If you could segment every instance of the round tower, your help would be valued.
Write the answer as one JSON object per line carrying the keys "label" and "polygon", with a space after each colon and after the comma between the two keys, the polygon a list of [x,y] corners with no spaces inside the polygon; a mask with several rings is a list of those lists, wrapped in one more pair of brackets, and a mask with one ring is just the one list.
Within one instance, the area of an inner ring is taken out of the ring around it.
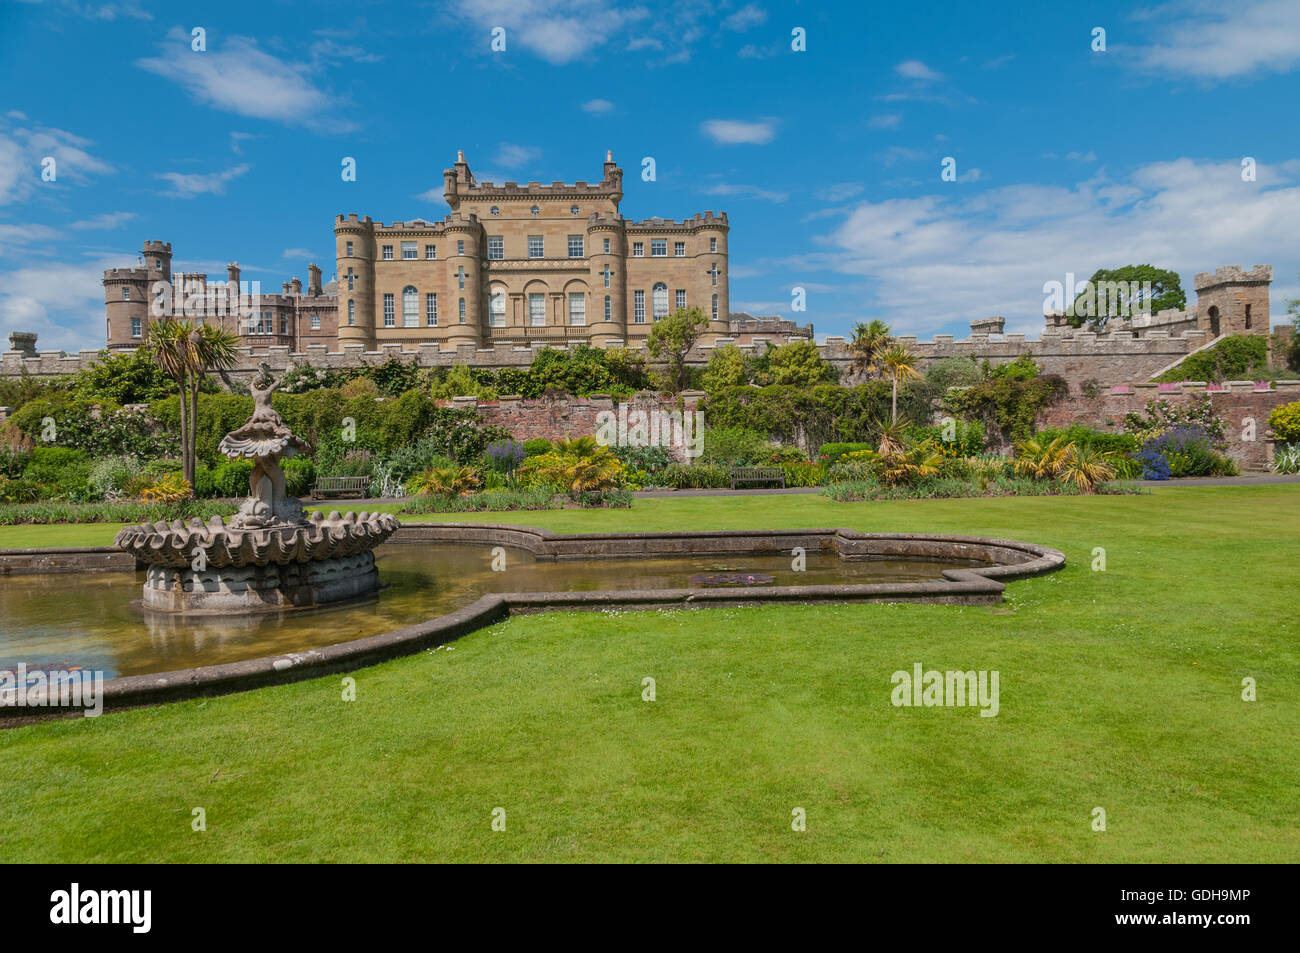
{"label": "round tower", "polygon": [[697,234],[704,250],[702,258],[707,275],[705,284],[706,296],[701,305],[710,320],[708,330],[710,337],[727,336],[729,332],[729,294],[728,237],[729,227],[726,212],[716,215],[711,211],[701,216],[701,225]]}
{"label": "round tower", "polygon": [[[623,219],[618,217],[601,217],[593,214],[588,221],[586,239],[590,263],[589,286],[591,290],[590,313],[588,317],[591,344],[596,347],[604,347],[616,341],[626,344],[627,332],[626,267],[626,238]],[[606,274],[610,279],[606,286]]]}
{"label": "round tower", "polygon": [[373,221],[369,216],[359,219],[355,213],[347,216],[336,216],[335,234],[338,277],[338,339],[340,348],[352,344],[360,344],[367,350],[376,350],[374,294],[374,269],[375,247]]}
{"label": "round tower", "polygon": [[457,214],[451,217],[444,229],[450,253],[445,260],[445,287],[449,289],[449,308],[446,321],[447,329],[446,341],[450,345],[472,344],[476,349],[483,344],[483,316],[486,310],[486,289],[482,280],[482,263],[485,252],[482,227],[475,214],[464,216]]}
{"label": "round tower", "polygon": [[141,252],[145,262],[145,266],[150,282],[160,280],[170,282],[171,276],[172,246],[170,242],[164,242],[156,240],[145,241]]}
{"label": "round tower", "polygon": [[139,268],[115,268],[104,271],[103,284],[105,293],[106,333],[108,350],[134,349],[145,344],[149,321],[150,286],[147,270]]}

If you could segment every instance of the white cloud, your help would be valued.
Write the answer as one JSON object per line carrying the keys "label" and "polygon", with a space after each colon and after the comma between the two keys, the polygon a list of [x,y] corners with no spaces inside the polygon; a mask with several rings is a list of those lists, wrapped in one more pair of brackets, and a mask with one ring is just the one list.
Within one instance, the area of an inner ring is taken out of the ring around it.
{"label": "white cloud", "polygon": [[33,264],[0,273],[0,340],[6,340],[10,331],[32,331],[38,334],[38,349],[74,352],[82,348],[102,347],[104,342],[104,293],[102,283],[102,270],[121,263],[111,258],[81,263],[56,262]]}
{"label": "white cloud", "polygon": [[581,107],[583,111],[595,115],[602,115],[611,112],[614,108],[613,103],[606,99],[596,98],[583,103]]}
{"label": "white cloud", "polygon": [[751,144],[762,145],[771,142],[776,134],[773,123],[766,121],[755,122],[736,120],[713,119],[701,123],[701,132],[719,145],[742,144]]}
{"label": "white cloud", "polygon": [[289,248],[284,250],[282,255],[282,259],[308,259],[312,257],[312,251],[304,248]]}
{"label": "white cloud", "polygon": [[704,189],[705,194],[723,196],[735,196],[779,203],[787,201],[790,193],[761,188],[757,186],[735,183],[722,183]]}
{"label": "white cloud", "polygon": [[202,194],[224,194],[227,183],[249,171],[251,165],[242,164],[219,172],[207,173],[190,173],[170,172],[157,174],[156,177],[171,183],[172,188],[162,194],[176,198],[189,198]]}
{"label": "white cloud", "polygon": [[68,227],[74,230],[110,230],[124,227],[126,223],[138,216],[136,212],[114,211],[71,223]]}
{"label": "white cloud", "polygon": [[725,29],[742,32],[767,21],[767,13],[756,4],[750,3],[725,18],[722,24]]}
{"label": "white cloud", "polygon": [[259,49],[254,40],[238,36],[231,36],[220,49],[211,48],[202,54],[191,51],[189,34],[173,28],[158,56],[137,60],[137,66],[178,83],[187,89],[195,99],[219,109],[245,116],[341,131],[356,127],[352,121],[340,118],[338,102],[310,79],[312,68],[309,64],[286,62]]}
{"label": "white cloud", "polygon": [[541,152],[540,148],[507,143],[501,143],[494,161],[505,168],[519,168],[540,158]]}
{"label": "white cloud", "polygon": [[925,81],[935,81],[943,78],[943,74],[932,69],[920,60],[905,60],[896,65],[895,72],[906,78]]}
{"label": "white cloud", "polygon": [[870,279],[874,292],[873,308],[889,312],[894,327],[907,333],[929,334],[951,326],[958,333],[971,319],[997,313],[1008,317],[1008,330],[1038,335],[1042,331],[1043,282],[1064,280],[1066,271],[1085,276],[1097,268],[1147,262],[1179,271],[1192,303],[1191,276],[1226,264],[1274,264],[1276,278],[1286,279],[1300,256],[1300,237],[1293,225],[1300,217],[1300,159],[1258,169],[1258,183],[1241,182],[1239,160],[1205,163],[1186,158],[1142,166],[1127,181],[1113,182],[1098,176],[1070,187],[1015,185],[960,196],[954,193],[860,204],[823,241],[830,251],[813,263]]}
{"label": "white cloud", "polygon": [[[1290,71],[1300,65],[1300,4],[1292,0],[1242,0],[1230,5],[1192,0],[1159,8],[1160,16],[1152,18],[1153,29],[1158,30],[1161,39],[1152,45],[1133,49],[1134,61],[1141,68],[1211,81]],[[1128,53],[1125,47],[1111,47],[1116,53]],[[1180,14],[1186,19],[1170,22],[1171,16]]]}
{"label": "white cloud", "polygon": [[[31,196],[38,187],[57,188],[69,182],[79,185],[85,185],[92,175],[107,175],[116,171],[109,163],[92,155],[87,151],[91,141],[67,131],[39,125],[15,125],[23,114],[13,111],[7,115],[16,122],[0,122],[0,205],[22,200]],[[55,178],[52,183],[42,180],[43,161],[47,156],[54,159]]]}
{"label": "white cloud", "polygon": [[881,114],[872,117],[868,122],[869,127],[874,129],[889,130],[899,128],[903,117],[899,114]]}
{"label": "white cloud", "polygon": [[636,8],[625,10],[616,9],[600,0],[458,0],[456,7],[461,17],[474,23],[481,34],[484,50],[488,49],[491,29],[505,27],[507,51],[515,44],[553,64],[560,65],[579,59],[610,41],[613,36],[645,16],[645,12]]}

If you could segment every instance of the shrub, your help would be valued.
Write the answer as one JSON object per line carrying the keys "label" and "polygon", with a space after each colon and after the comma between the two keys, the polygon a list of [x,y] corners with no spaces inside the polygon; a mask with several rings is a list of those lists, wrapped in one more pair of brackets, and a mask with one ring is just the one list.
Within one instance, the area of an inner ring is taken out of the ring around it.
{"label": "shrub", "polygon": [[663,471],[663,485],[677,489],[725,488],[730,486],[730,472],[728,467],[714,464],[701,463],[697,464],[672,464]]}
{"label": "shrub", "polygon": [[551,448],[551,441],[545,438],[535,438],[524,441],[523,445],[524,447],[526,456],[537,456],[549,452]]}
{"label": "shrub", "polygon": [[189,498],[193,495],[191,484],[178,474],[168,474],[146,489],[141,494],[141,500],[145,503],[173,504]]}
{"label": "shrub", "polygon": [[1210,348],[1190,355],[1178,365],[1155,379],[1162,382],[1195,381],[1217,382],[1229,379],[1245,379],[1254,374],[1267,374],[1267,339],[1260,335],[1231,335]]}
{"label": "shrub", "polygon": [[[297,497],[304,497],[309,493],[315,482],[315,466],[312,460],[305,457],[298,456],[281,460],[281,468],[285,476],[285,491],[288,496]],[[199,479],[196,473],[196,485]]]}
{"label": "shrub", "polygon": [[908,427],[904,434],[904,441],[911,444],[929,441],[940,448],[946,455],[969,456],[981,454],[985,447],[985,429],[982,422],[954,420],[949,423],[937,425],[913,425]]}
{"label": "shrub", "polygon": [[186,520],[196,517],[205,520],[214,515],[227,515],[230,505],[224,501],[200,501],[186,499],[177,503],[167,504],[132,501],[93,503],[44,502],[0,506],[0,525],[72,523],[147,523],[179,519]]}
{"label": "shrub", "polygon": [[564,499],[545,486],[508,490],[488,491],[461,496],[431,495],[412,496],[400,505],[399,512],[417,514],[441,512],[461,512],[556,509]]}
{"label": "shrub", "polygon": [[98,496],[111,498],[120,495],[128,481],[139,473],[139,465],[134,457],[123,455],[100,458],[92,465],[88,477],[88,484]]}
{"label": "shrub", "polygon": [[1002,435],[1003,439],[1017,442],[1029,439],[1033,433],[1036,420],[1042,411],[1068,394],[1068,385],[1061,377],[1053,375],[1024,377],[1033,363],[1031,358],[1026,365],[1019,360],[991,370],[989,378],[965,390],[950,392],[945,399],[950,410],[959,417],[982,420],[987,427]]}
{"label": "shrub", "polygon": [[413,476],[406,483],[406,488],[409,493],[426,495],[433,494],[450,497],[466,495],[482,487],[482,479],[480,473],[469,466],[456,468],[429,469]]}
{"label": "shrub", "polygon": [[492,469],[499,473],[506,474],[513,473],[525,458],[526,453],[523,445],[511,439],[493,441],[485,449],[485,456]]}
{"label": "shrub", "polygon": [[983,378],[980,367],[974,358],[950,357],[933,362],[925,371],[925,379],[941,391],[956,386],[969,386],[979,383]]}
{"label": "shrub", "polygon": [[875,451],[877,446],[873,443],[857,442],[833,442],[820,445],[818,453],[819,459],[832,464],[836,462],[845,455],[860,451]]}
{"label": "shrub", "polygon": [[[1183,425],[1150,432],[1144,441],[1140,452],[1153,452],[1163,457],[1168,466],[1169,476],[1175,478],[1194,476],[1211,476],[1232,475],[1237,472],[1237,467],[1231,460],[1213,449],[1210,438],[1204,428],[1194,425]],[[1157,476],[1149,479],[1162,479]]]}
{"label": "shrub", "polygon": [[1289,443],[1276,447],[1272,467],[1274,472],[1286,474],[1295,474],[1300,473],[1300,443]]}
{"label": "shrub", "polygon": [[427,469],[442,469],[455,466],[455,462],[443,452],[444,442],[437,438],[425,438],[409,445],[397,448],[384,458],[388,476],[394,481],[402,483],[415,474]]}
{"label": "shrub", "polygon": [[1288,443],[1300,440],[1300,401],[1296,401],[1276,407],[1269,414],[1269,425],[1277,439]]}
{"label": "shrub", "polygon": [[1081,425],[1072,425],[1065,428],[1044,428],[1035,435],[1036,441],[1049,443],[1058,437],[1064,439],[1066,443],[1089,448],[1102,452],[1111,452],[1121,454],[1128,454],[1137,450],[1140,442],[1130,433],[1115,433],[1097,430]]}
{"label": "shrub", "polygon": [[820,486],[826,481],[827,469],[823,464],[804,461],[780,464],[785,478],[786,487],[805,487]]}
{"label": "shrub", "polygon": [[234,460],[227,460],[212,471],[212,487],[216,495],[227,498],[240,498],[248,496],[250,491],[250,481],[253,468],[252,460],[241,458]]}
{"label": "shrub", "polygon": [[718,427],[707,430],[704,436],[703,451],[700,460],[705,463],[733,465],[753,465],[766,463],[772,448],[766,435],[759,431],[741,427]]}

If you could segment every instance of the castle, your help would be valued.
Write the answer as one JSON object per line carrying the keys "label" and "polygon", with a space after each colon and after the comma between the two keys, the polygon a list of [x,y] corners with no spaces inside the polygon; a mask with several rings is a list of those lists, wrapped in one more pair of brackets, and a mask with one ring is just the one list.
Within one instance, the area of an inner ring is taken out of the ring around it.
{"label": "castle", "polygon": [[236,263],[229,264],[225,283],[209,282],[206,274],[171,274],[171,243],[146,241],[139,266],[104,272],[107,347],[112,350],[135,348],[146,336],[159,282],[170,288],[172,314],[192,314],[227,326],[250,348],[290,347],[294,351],[322,343],[332,351],[358,346],[370,352],[395,343],[407,349],[434,343],[445,349],[568,343],[643,346],[654,321],[681,307],[699,307],[710,319],[705,339],[763,334],[811,338],[812,328],[728,311],[728,215],[709,211],[681,221],[652,218],[634,222],[619,215],[623,173],[607,151],[601,182],[478,183],[462,153],[444,175],[444,197],[452,213],[436,223],[420,219],[386,225],[352,213],[335,217],[336,280],[322,286],[320,269],[312,263],[305,293],[297,277],[283,284],[280,293],[249,294]]}

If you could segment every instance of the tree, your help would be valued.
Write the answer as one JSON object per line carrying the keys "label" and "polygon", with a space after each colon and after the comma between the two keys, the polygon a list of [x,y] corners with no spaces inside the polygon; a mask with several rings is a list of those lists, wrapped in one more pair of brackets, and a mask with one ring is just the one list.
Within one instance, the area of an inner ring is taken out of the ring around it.
{"label": "tree", "polygon": [[890,326],[879,319],[874,319],[867,323],[858,322],[853,329],[853,337],[849,345],[849,349],[853,356],[852,370],[859,376],[864,379],[877,370],[880,353],[893,342]]}
{"label": "tree", "polygon": [[921,374],[916,366],[917,356],[904,345],[893,342],[879,353],[879,364],[892,379],[891,420],[896,423],[898,419],[897,404],[899,378],[908,380],[920,378]]}
{"label": "tree", "polygon": [[689,378],[689,371],[685,358],[696,345],[701,335],[707,330],[709,319],[699,307],[680,309],[654,323],[647,341],[647,350],[657,360],[665,360],[669,366],[669,376],[677,394],[686,389]]}
{"label": "tree", "polygon": [[198,394],[209,371],[226,369],[234,365],[237,340],[234,334],[216,326],[187,320],[163,319],[150,323],[148,348],[163,371],[177,383],[180,391],[180,430],[183,476],[193,487],[196,467],[196,442]]}
{"label": "tree", "polygon": [[817,346],[811,340],[800,340],[781,345],[767,353],[767,367],[772,383],[779,385],[809,386],[834,380],[835,374],[834,368],[820,356]]}
{"label": "tree", "polygon": [[1091,290],[1085,290],[1074,301],[1066,321],[1077,328],[1088,322],[1095,330],[1102,330],[1110,320],[1132,315],[1141,311],[1148,311],[1153,314],[1166,309],[1180,310],[1186,307],[1186,296],[1177,272],[1144,264],[1097,270],[1090,280]]}
{"label": "tree", "polygon": [[712,393],[727,387],[738,386],[749,382],[749,368],[744,355],[736,345],[730,344],[722,347],[714,348],[709,362],[702,375],[702,385],[706,391]]}

